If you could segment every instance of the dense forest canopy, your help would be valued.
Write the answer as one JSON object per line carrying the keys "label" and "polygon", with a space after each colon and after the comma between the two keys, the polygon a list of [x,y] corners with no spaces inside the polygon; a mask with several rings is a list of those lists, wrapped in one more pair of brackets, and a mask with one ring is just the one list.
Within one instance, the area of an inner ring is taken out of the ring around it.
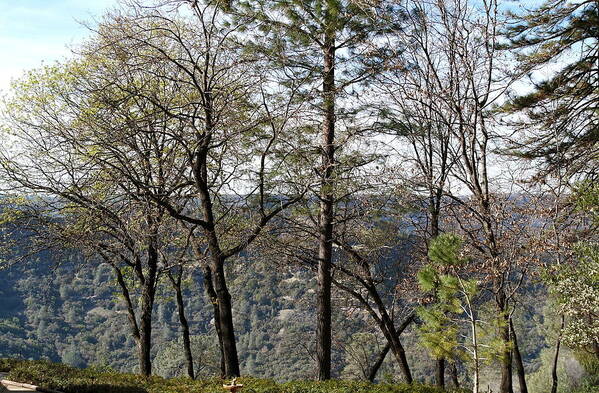
{"label": "dense forest canopy", "polygon": [[132,0],[106,12],[68,59],[30,71],[13,83],[1,106],[0,181],[2,208],[0,357],[49,359],[80,367],[106,367],[145,375],[231,378],[247,374],[279,380],[333,378],[433,384],[440,388],[508,393],[596,391],[599,381],[599,247],[597,243],[599,132],[599,2],[548,0],[524,10],[501,0],[414,1],[410,0],[205,0]]}

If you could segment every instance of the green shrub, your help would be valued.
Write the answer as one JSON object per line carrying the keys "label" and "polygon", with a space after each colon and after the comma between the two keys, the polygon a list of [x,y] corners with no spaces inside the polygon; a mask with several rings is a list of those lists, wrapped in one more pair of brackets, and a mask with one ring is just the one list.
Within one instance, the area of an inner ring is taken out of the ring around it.
{"label": "green shrub", "polygon": [[[15,381],[33,384],[47,388],[59,390],[65,393],[223,393],[222,385],[223,381],[217,378],[201,380],[192,380],[188,378],[180,378],[166,379],[159,377],[152,377],[146,378],[138,375],[118,373],[110,370],[88,369],[79,369],[46,361],[7,361],[0,361],[0,366],[4,365],[10,370],[8,378]],[[373,384],[368,382],[333,380],[325,382],[307,381],[296,381],[279,384],[272,380],[245,377],[237,380],[244,385],[243,393],[444,393],[440,389],[425,385],[419,385]]]}
{"label": "green shrub", "polygon": [[17,365],[21,363],[22,361],[23,360],[11,359],[0,359],[0,372],[8,372]]}
{"label": "green shrub", "polygon": [[599,393],[599,385],[592,381],[584,381],[582,385],[573,391],[571,392],[574,393]]}

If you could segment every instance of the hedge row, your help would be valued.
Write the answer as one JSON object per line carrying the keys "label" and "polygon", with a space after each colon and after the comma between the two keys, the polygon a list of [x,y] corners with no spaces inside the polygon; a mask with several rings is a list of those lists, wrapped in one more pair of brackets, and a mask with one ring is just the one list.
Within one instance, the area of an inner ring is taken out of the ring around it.
{"label": "hedge row", "polygon": [[[59,390],[65,393],[223,393],[222,385],[223,381],[219,379],[198,380],[194,381],[187,378],[166,379],[159,377],[152,377],[146,378],[138,375],[117,373],[110,371],[91,368],[87,369],[77,369],[61,364],[52,363],[47,361],[18,361],[6,359],[0,359],[0,371],[9,371],[8,379],[15,381],[32,384],[51,389]],[[298,381],[283,383],[277,383],[272,380],[245,377],[239,379],[238,383],[245,384],[242,393],[444,393],[439,388],[423,385],[374,384],[366,382],[333,380],[325,382],[305,381]]]}

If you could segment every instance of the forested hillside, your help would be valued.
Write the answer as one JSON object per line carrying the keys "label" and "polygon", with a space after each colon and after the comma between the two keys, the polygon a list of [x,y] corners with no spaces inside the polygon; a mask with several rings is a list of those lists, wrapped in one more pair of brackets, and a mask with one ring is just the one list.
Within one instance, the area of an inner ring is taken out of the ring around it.
{"label": "forested hillside", "polygon": [[[109,266],[84,264],[77,258],[57,261],[47,258],[7,268],[1,287],[3,298],[0,357],[19,357],[27,359],[45,358],[80,367],[95,365],[105,366],[126,372],[136,370],[135,344],[124,326],[127,322],[126,311],[116,289],[114,279]],[[314,330],[314,321],[310,311],[314,306],[314,281],[311,274],[297,270],[294,274],[262,262],[246,260],[235,272],[231,272],[240,351],[245,355],[241,358],[243,374],[287,380],[311,378],[314,367],[310,357],[314,350],[310,338]],[[155,310],[154,351],[156,372],[161,375],[172,376],[184,374],[185,369],[178,321],[172,291],[164,285],[159,295],[161,300]],[[212,318],[201,283],[201,276],[189,277],[185,292],[186,306],[190,322],[194,352],[203,368],[199,370],[200,375],[209,376],[218,374],[219,363]],[[356,318],[355,311],[348,310],[345,316],[341,313],[336,316],[340,329],[335,339],[347,344],[353,334],[370,334],[366,318]],[[345,344],[335,347],[335,375],[355,376],[357,364],[344,350]],[[381,346],[381,338],[367,343],[374,349]]]}
{"label": "forested hillside", "polygon": [[[108,266],[83,264],[76,257],[69,261],[53,261],[48,258],[12,267],[6,271],[1,287],[3,298],[0,357],[45,358],[80,367],[94,365],[106,366],[123,371],[136,371],[135,344],[128,333],[126,311],[118,293],[111,270]],[[236,325],[240,333],[239,344],[246,356],[243,360],[245,374],[284,378],[307,378],[312,372],[313,365],[304,357],[301,333],[309,334],[311,324],[307,313],[314,301],[304,284],[307,277],[304,273],[276,275],[266,267],[248,263],[240,276],[234,278],[232,291],[235,295]],[[157,373],[167,376],[179,375],[185,370],[177,316],[172,292],[167,286],[158,295],[161,300],[155,310],[154,351]],[[218,374],[218,349],[215,345],[212,317],[204,295],[200,277],[190,277],[185,292],[186,304],[192,330],[193,347],[200,365],[199,374],[207,376]]]}
{"label": "forested hillside", "polygon": [[[0,358],[46,359],[79,367],[99,366],[126,372],[134,372],[138,369],[134,343],[126,327],[126,311],[109,266],[85,263],[80,257],[54,258],[49,254],[4,270],[0,286],[3,302],[0,323]],[[314,279],[311,273],[298,269],[293,272],[267,262],[246,258],[231,275],[241,360],[242,374],[281,380],[310,379],[314,373],[312,336],[314,332]],[[373,365],[375,355],[384,347],[384,340],[363,311],[352,307],[346,296],[339,292],[335,297],[336,305],[333,368],[335,378],[363,379],[361,367]],[[521,337],[520,345],[527,370],[536,379],[537,391],[542,392],[544,374],[538,368],[548,365],[551,345],[549,333],[555,318],[543,289],[531,285],[524,299],[535,299],[533,304],[515,318]],[[168,377],[185,375],[185,362],[173,294],[169,287],[163,286],[156,310],[153,356],[156,374]],[[218,374],[219,360],[211,312],[202,288],[201,278],[197,275],[188,279],[185,295],[192,335],[192,343],[200,377]],[[404,338],[409,360],[417,380],[433,383],[434,360],[419,348],[415,332],[412,328]],[[560,368],[561,377],[575,384],[586,374],[576,359],[567,353]],[[399,379],[397,367],[389,355],[376,380],[391,381]],[[496,377],[491,366],[486,377],[489,382]]]}

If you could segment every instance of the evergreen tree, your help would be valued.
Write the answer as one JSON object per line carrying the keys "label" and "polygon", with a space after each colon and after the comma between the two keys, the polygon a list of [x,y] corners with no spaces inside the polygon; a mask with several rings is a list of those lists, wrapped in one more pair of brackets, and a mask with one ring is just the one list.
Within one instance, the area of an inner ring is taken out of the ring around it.
{"label": "evergreen tree", "polygon": [[567,169],[569,176],[597,177],[597,160],[588,160],[599,154],[599,113],[597,109],[599,101],[599,2],[592,0],[572,2],[563,0],[547,0],[539,7],[523,15],[512,15],[516,20],[507,32],[510,49],[520,49],[518,56],[520,77],[529,75],[539,68],[547,76],[549,67],[558,66],[558,70],[551,76],[539,82],[533,81],[533,92],[515,97],[506,108],[511,112],[525,113],[524,119],[515,122],[523,131],[525,137],[513,142],[512,151],[526,158],[544,160],[545,164],[539,174],[543,175],[561,168]]}
{"label": "evergreen tree", "polygon": [[[458,236],[451,234],[442,234],[431,241],[429,249],[430,264],[421,269],[418,275],[421,289],[434,295],[429,306],[418,308],[418,314],[423,322],[419,330],[422,344],[437,358],[453,359],[460,358],[469,359],[472,366],[473,378],[473,393],[478,393],[481,367],[483,361],[493,359],[503,351],[504,342],[491,334],[493,329],[503,318],[492,318],[483,322],[480,318],[480,297],[479,286],[476,278],[468,278],[465,270],[468,260],[462,256],[462,241]],[[463,334],[465,328],[469,329],[469,336]]]}
{"label": "evergreen tree", "polygon": [[[297,0],[285,1],[241,0],[232,4],[232,12],[239,17],[245,19],[261,33],[252,37],[249,50],[266,55],[280,73],[282,83],[287,86],[301,86],[301,99],[313,105],[318,122],[307,125],[306,130],[313,139],[320,138],[320,143],[316,148],[320,157],[320,165],[314,169],[317,174],[319,186],[315,193],[319,204],[319,213],[315,224],[318,247],[317,334],[317,348],[318,380],[325,380],[331,378],[331,277],[335,215],[335,208],[339,200],[339,179],[344,170],[340,167],[343,163],[338,154],[343,144],[350,140],[355,128],[348,132],[347,127],[338,127],[344,121],[350,122],[349,112],[355,116],[357,109],[355,103],[343,105],[349,89],[357,83],[367,80],[376,66],[376,61],[372,61],[374,42],[371,38],[384,29],[380,15],[382,3],[375,8],[365,3],[342,0]],[[319,137],[315,131],[320,127]]]}

